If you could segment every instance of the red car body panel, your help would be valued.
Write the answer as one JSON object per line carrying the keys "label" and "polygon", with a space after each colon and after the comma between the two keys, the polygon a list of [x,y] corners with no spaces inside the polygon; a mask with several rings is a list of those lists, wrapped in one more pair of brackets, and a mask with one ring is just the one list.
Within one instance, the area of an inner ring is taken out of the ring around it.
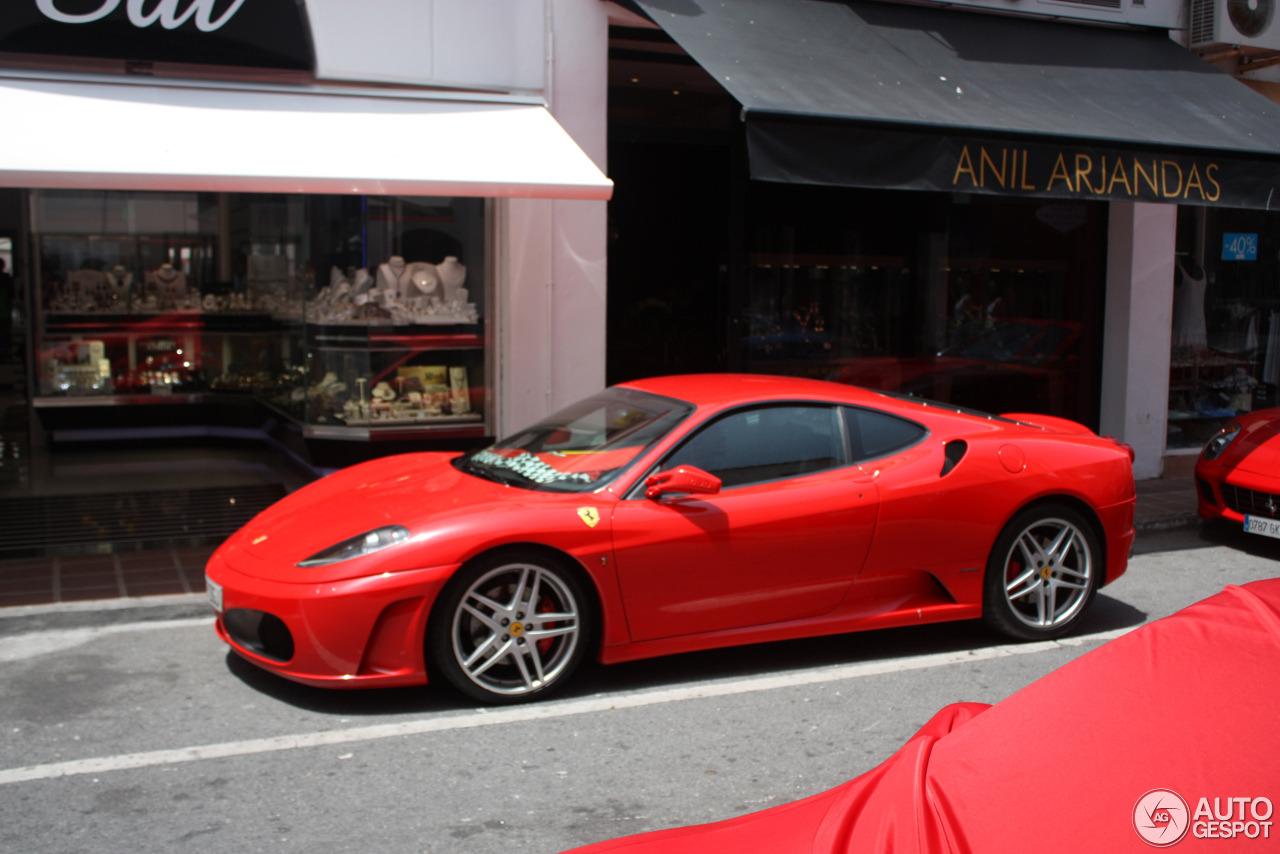
{"label": "red car body panel", "polygon": [[[438,593],[459,566],[498,547],[520,544],[552,550],[575,561],[591,581],[601,617],[600,660],[608,663],[722,646],[981,616],[986,560],[1004,523],[1027,504],[1043,498],[1070,501],[1098,520],[1109,584],[1124,571],[1133,537],[1133,479],[1128,455],[1119,445],[1073,426],[1070,432],[970,415],[833,383],[751,375],[661,377],[624,386],[695,404],[695,412],[647,449],[611,484],[590,494],[534,491],[466,475],[449,463],[454,454],[407,454],[356,465],[301,489],[257,516],[211,557],[207,577],[224,590],[217,630],[237,654],[279,675],[309,684],[339,687],[419,684],[427,681],[423,650],[425,626]],[[929,431],[918,444],[880,459],[708,495],[647,499],[637,485],[663,456],[709,418],[738,406],[772,401],[833,403],[877,409],[915,422]],[[225,626],[225,613],[241,607],[276,615],[288,626],[296,647],[289,661],[272,660],[237,642]],[[306,569],[295,564],[336,543],[389,523],[410,530],[409,541],[353,560]],[[945,443],[963,437],[970,449],[954,469],[942,477]],[[579,510],[592,507],[599,521],[588,525]]]}
{"label": "red car body panel", "polygon": [[[1178,850],[1265,851],[1275,849],[1280,822],[1275,814],[1275,770],[1280,764],[1280,731],[1274,723],[1280,685],[1272,676],[1280,664],[1280,578],[1234,587],[1101,646],[994,705],[963,703],[946,706],[883,764],[834,789],[791,803],[713,824],[669,829],[576,848],[574,854],[740,854],[754,850],[774,854],[957,854],[961,852],[1133,852],[1179,844]],[[1155,821],[1143,801],[1156,788],[1174,793]],[[1069,807],[1053,806],[1068,792]]]}
{"label": "red car body panel", "polygon": [[[1252,515],[1269,515],[1273,518],[1280,518],[1280,407],[1255,411],[1233,419],[1241,428],[1239,434],[1215,460],[1207,460],[1201,455],[1195,466],[1199,516],[1207,520],[1218,519],[1243,524],[1245,513],[1233,507],[1235,496],[1224,493],[1224,485],[1259,493],[1259,499],[1251,509]],[[1275,510],[1267,512],[1264,496],[1272,496]]]}
{"label": "red car body panel", "polygon": [[834,469],[778,483],[755,484],[709,496],[693,496],[666,501],[630,500],[617,502],[613,515],[613,542],[633,640],[640,641],[814,617],[831,612],[840,604],[863,563],[876,527],[875,485],[869,482],[850,490],[848,470]]}

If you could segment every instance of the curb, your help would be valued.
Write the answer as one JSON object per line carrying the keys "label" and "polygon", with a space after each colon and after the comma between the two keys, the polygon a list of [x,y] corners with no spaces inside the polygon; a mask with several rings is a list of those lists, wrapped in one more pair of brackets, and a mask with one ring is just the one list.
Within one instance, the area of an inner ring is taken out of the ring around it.
{"label": "curb", "polygon": [[1141,520],[1135,520],[1134,528],[1137,534],[1156,533],[1179,530],[1188,530],[1200,527],[1201,521],[1197,513],[1189,514],[1171,514],[1151,517]]}
{"label": "curb", "polygon": [[194,606],[207,603],[208,599],[205,593],[193,593],[191,594],[173,594],[142,597],[116,597],[94,600],[80,600],[68,602],[0,607],[0,618],[39,616],[55,614],[124,610],[170,606]]}

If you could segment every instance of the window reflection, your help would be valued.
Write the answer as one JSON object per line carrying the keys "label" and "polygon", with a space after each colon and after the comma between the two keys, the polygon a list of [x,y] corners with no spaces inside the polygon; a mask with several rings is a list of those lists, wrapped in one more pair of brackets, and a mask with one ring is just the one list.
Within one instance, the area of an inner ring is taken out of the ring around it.
{"label": "window reflection", "polygon": [[992,412],[1037,412],[1075,419],[1096,427],[1106,207],[1100,204],[1013,200],[925,193],[867,191],[760,184],[751,189],[750,242],[739,322],[738,356],[742,370],[828,379],[882,390],[909,393]]}

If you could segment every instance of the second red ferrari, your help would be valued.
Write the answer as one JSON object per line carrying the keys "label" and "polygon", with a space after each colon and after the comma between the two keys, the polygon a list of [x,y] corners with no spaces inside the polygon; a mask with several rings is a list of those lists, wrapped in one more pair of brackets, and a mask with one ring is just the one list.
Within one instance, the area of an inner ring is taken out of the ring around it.
{"label": "second red ferrari", "polygon": [[1280,538],[1280,408],[1270,408],[1243,414],[1222,427],[1206,444],[1195,466],[1199,515],[1206,520],[1223,520],[1243,527],[1246,532],[1273,538]]}

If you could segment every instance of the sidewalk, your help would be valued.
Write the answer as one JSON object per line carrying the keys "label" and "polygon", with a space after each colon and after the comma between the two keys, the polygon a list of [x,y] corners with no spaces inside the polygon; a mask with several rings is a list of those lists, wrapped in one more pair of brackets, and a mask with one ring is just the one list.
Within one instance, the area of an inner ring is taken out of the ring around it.
{"label": "sidewalk", "polygon": [[206,546],[93,554],[0,560],[0,608],[27,605],[198,593],[205,592],[204,566],[216,547]]}
{"label": "sidewalk", "polygon": [[[26,605],[199,593],[204,593],[204,566],[215,546],[205,546],[96,554],[47,557],[0,561],[0,608]],[[1193,480],[1189,478],[1138,482],[1135,526],[1139,535],[1195,527],[1199,524]]]}
{"label": "sidewalk", "polygon": [[1198,527],[1200,522],[1197,512],[1197,498],[1193,477],[1138,481],[1136,485],[1137,497],[1135,512],[1135,527],[1139,536],[1145,533]]}

